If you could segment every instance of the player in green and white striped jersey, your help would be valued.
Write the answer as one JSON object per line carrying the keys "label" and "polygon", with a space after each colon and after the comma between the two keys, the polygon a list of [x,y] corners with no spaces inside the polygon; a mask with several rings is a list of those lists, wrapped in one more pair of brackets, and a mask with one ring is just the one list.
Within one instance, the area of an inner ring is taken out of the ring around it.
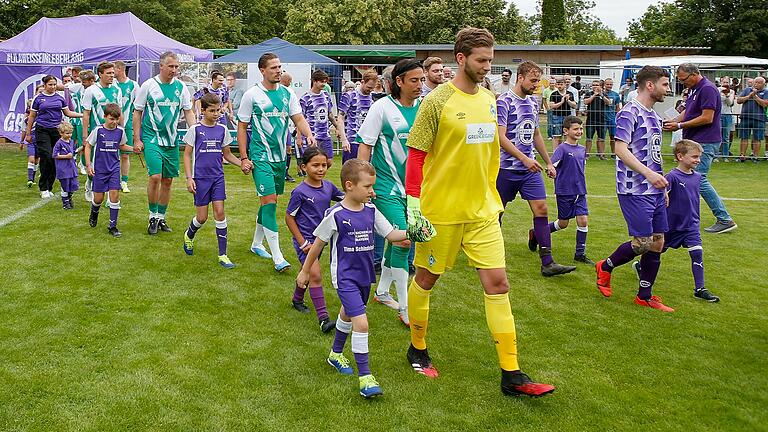
{"label": "player in green and white striped jersey", "polygon": [[[243,94],[238,113],[238,132],[237,137],[243,172],[252,174],[260,200],[260,204],[251,251],[260,256],[273,259],[276,271],[281,272],[288,270],[290,266],[282,254],[279,245],[276,212],[277,196],[283,194],[285,181],[288,126],[292,120],[299,132],[306,137],[309,146],[315,146],[316,142],[302,113],[298,98],[293,91],[279,84],[282,70],[279,58],[274,53],[264,53],[257,64],[264,79]],[[261,243],[266,236],[271,253],[267,252]],[[250,124],[251,130],[249,138],[247,129]]]}
{"label": "player in green and white striped jersey", "polygon": [[[120,103],[123,119],[123,125],[128,143],[133,143],[133,137],[132,114],[134,107],[135,94],[139,87],[138,83],[127,76],[127,67],[123,61],[115,61],[115,83],[120,89],[122,93],[122,97]],[[121,173],[121,188],[123,193],[129,193],[130,191],[128,184],[130,168],[130,157],[131,152],[121,151],[121,161],[120,165]]]}
{"label": "player in green and white striped jersey", "polygon": [[159,74],[143,83],[136,94],[132,121],[134,134],[133,141],[134,152],[138,153],[143,151],[149,177],[147,188],[149,211],[148,233],[153,236],[160,230],[167,232],[172,231],[165,221],[173,178],[179,176],[179,151],[177,145],[178,124],[182,111],[187,124],[192,125],[196,123],[192,107],[191,95],[183,83],[175,77],[180,65],[177,54],[170,52],[166,52],[160,55]]}
{"label": "player in green and white striped jersey", "polygon": [[[358,158],[366,160],[370,160],[376,170],[377,177],[374,186],[375,197],[373,203],[392,225],[401,229],[407,228],[406,215],[405,173],[408,150],[406,144],[419,107],[422,82],[424,73],[420,63],[412,59],[403,59],[396,64],[392,71],[391,95],[374,102],[370,109],[358,132],[356,139],[361,145],[358,151]],[[387,243],[383,259],[381,275],[374,298],[381,303],[399,309],[400,320],[406,325],[410,325],[407,310],[408,274],[410,245],[395,245]],[[389,289],[392,282],[396,283],[397,303],[392,299]]]}

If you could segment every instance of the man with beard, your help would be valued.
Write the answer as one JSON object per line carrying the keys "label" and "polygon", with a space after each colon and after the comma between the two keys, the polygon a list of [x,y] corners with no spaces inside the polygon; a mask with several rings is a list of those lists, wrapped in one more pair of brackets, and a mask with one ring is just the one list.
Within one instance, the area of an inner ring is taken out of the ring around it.
{"label": "man with beard", "polygon": [[501,369],[501,391],[508,395],[542,396],[555,391],[552,385],[535,383],[521,371],[518,363],[515,326],[508,295],[509,285],[506,273],[504,243],[498,218],[503,209],[495,184],[499,168],[500,152],[496,121],[496,101],[493,93],[478,86],[490,71],[493,58],[494,38],[488,30],[468,27],[457,34],[454,50],[458,71],[453,80],[437,88],[422,102],[407,142],[409,150],[406,166],[406,199],[409,230],[421,227],[431,227],[429,220],[433,221],[437,236],[427,243],[417,243],[415,263],[417,270],[408,292],[408,310],[411,326],[411,343],[406,357],[415,372],[434,378],[439,375],[430,359],[425,340],[428,323],[430,293],[441,274],[452,267],[459,250],[463,250],[471,266],[477,269],[484,292],[486,319],[494,340]]}
{"label": "man with beard", "polygon": [[439,57],[429,57],[423,61],[423,70],[426,78],[422,86],[421,95],[423,97],[427,95],[439,85],[443,83],[443,60]]}

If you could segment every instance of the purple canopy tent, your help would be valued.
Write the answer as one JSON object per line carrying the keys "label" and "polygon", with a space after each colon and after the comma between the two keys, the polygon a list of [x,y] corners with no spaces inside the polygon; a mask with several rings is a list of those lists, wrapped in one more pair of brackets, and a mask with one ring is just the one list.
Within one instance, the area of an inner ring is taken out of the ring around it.
{"label": "purple canopy tent", "polygon": [[153,71],[153,64],[158,62],[160,53],[172,51],[178,54],[181,62],[207,62],[213,59],[212,52],[188,46],[172,39],[155,30],[131,13],[113,14],[114,15],[84,15],[66,18],[42,18],[23,32],[10,39],[0,43],[0,99],[0,119],[2,123],[0,135],[15,141],[19,140],[23,124],[26,100],[34,94],[34,89],[44,75],[51,74],[60,78],[63,67],[75,65],[94,66],[100,62],[122,60],[133,67],[129,74],[140,83],[149,78]]}

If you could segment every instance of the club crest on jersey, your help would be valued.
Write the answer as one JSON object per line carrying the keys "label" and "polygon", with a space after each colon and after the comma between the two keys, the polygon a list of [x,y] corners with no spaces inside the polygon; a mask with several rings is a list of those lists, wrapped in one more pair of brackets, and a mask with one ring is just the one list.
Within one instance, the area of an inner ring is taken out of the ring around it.
{"label": "club crest on jersey", "polygon": [[490,114],[495,117],[496,117],[497,113],[496,108],[494,105],[490,105]]}
{"label": "club crest on jersey", "polygon": [[649,138],[650,150],[650,154],[653,161],[658,164],[662,164],[661,149],[661,145],[662,139],[661,134],[655,133]]}
{"label": "club crest on jersey", "polygon": [[283,105],[288,105],[288,99],[284,97],[282,100]]}
{"label": "club crest on jersey", "polygon": [[177,88],[174,93],[176,97],[179,97],[180,96],[180,92]]}
{"label": "club crest on jersey", "polygon": [[430,267],[434,266],[434,265],[436,261],[434,257],[431,253],[428,259],[428,263]]}
{"label": "club crest on jersey", "polygon": [[519,142],[526,145],[532,144],[534,139],[535,131],[535,123],[533,119],[527,118],[521,121],[518,126],[517,131],[517,137]]}

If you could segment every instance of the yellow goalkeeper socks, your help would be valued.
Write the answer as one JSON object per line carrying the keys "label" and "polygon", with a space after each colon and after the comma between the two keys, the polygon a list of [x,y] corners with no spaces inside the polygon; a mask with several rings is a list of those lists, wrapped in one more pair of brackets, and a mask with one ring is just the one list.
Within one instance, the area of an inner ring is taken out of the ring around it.
{"label": "yellow goalkeeper socks", "polygon": [[[519,370],[516,342],[516,329],[508,295],[508,293],[491,295],[485,294],[485,306],[487,323],[495,343],[501,369],[509,371]],[[411,315],[412,324],[414,320],[413,315]]]}
{"label": "yellow goalkeeper socks", "polygon": [[422,350],[426,349],[426,343],[425,338],[428,324],[430,293],[432,291],[425,290],[418,285],[414,278],[409,286],[407,300],[410,323],[411,341],[412,345],[417,349]]}

